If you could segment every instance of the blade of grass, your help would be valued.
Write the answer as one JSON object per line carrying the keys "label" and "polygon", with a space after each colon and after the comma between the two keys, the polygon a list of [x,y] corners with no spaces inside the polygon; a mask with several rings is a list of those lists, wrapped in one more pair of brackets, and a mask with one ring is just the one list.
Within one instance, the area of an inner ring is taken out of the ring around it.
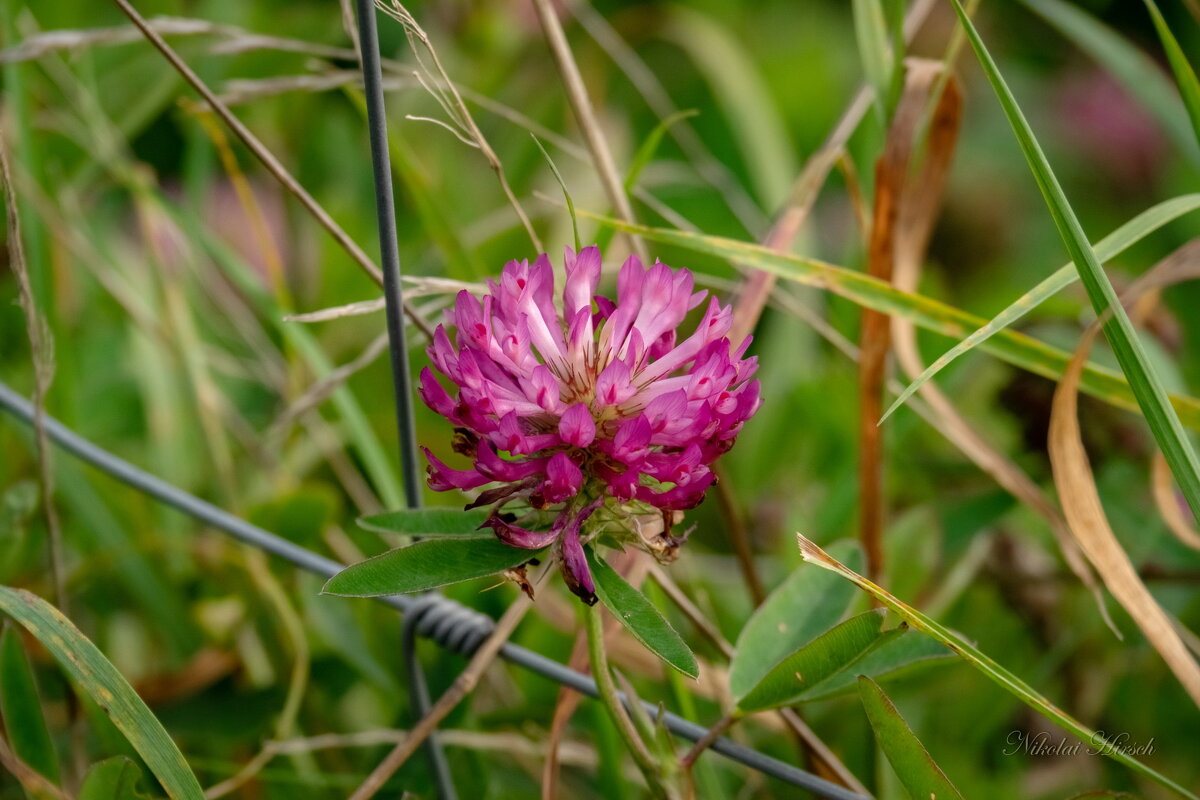
{"label": "blade of grass", "polygon": [[1195,529],[1187,518],[1185,510],[1181,507],[1175,492],[1169,468],[1161,453],[1155,453],[1153,458],[1152,473],[1152,489],[1155,502],[1161,516],[1174,536],[1183,544],[1200,552],[1200,532]]}
{"label": "blade of grass", "polygon": [[843,565],[799,532],[797,538],[801,554],[805,561],[842,575],[894,611],[914,628],[927,634],[941,642],[990,679],[1033,709],[1105,755],[1190,800],[1200,800],[1196,795],[1171,779],[1139,761],[1101,734],[1088,728],[960,636],[903,602],[881,587]]}
{"label": "blade of grass", "polygon": [[99,704],[128,739],[172,800],[203,800],[204,794],[195,776],[165,729],[123,677],[87,637],[56,609],[32,593],[8,587],[0,587],[0,609],[22,625],[51,652],[78,686]]}
{"label": "blade of grass", "polygon": [[1030,127],[973,24],[958,0],[952,0],[955,10],[1007,116],[1066,247],[1077,268],[1096,313],[1102,315],[1111,309],[1113,316],[1104,323],[1104,331],[1149,426],[1193,512],[1200,517],[1200,463],[1191,442],[1170,402],[1162,381],[1149,362],[1147,354],[1085,234]]}
{"label": "blade of grass", "polygon": [[[574,247],[577,254],[582,248],[576,214],[572,197],[561,174],[553,160],[536,135],[531,133],[533,140],[542,154],[561,189],[571,219]],[[627,181],[626,189],[628,192],[631,188]]]}
{"label": "blade of grass", "polygon": [[1162,14],[1153,0],[1144,0],[1150,14],[1176,79],[1176,83],[1189,116],[1196,139],[1200,144],[1200,83],[1195,72]]}
{"label": "blade of grass", "polygon": [[[762,246],[720,237],[624,223],[617,220],[577,209],[578,215],[637,233],[649,240],[716,257],[800,283],[819,287],[839,295],[857,304],[907,319],[924,328],[956,339],[986,323],[982,318],[926,296],[897,290],[890,285],[862,273],[807,257],[781,253]],[[1014,365],[1040,375],[1057,380],[1063,374],[1069,357],[1064,351],[1021,333],[1005,329],[998,332],[983,345],[984,349]],[[1119,373],[1090,363],[1085,369],[1082,387],[1084,392],[1120,408],[1136,410],[1138,405],[1126,379]],[[1189,427],[1200,431],[1200,399],[1176,395],[1172,399],[1182,418]]]}
{"label": "blade of grass", "polygon": [[895,65],[888,43],[887,23],[880,0],[853,0],[852,7],[857,46],[865,75],[874,92],[874,102],[881,120],[889,119],[893,108],[892,101],[893,76]]}
{"label": "blade of grass", "polygon": [[[881,418],[881,423],[906,402],[925,383],[960,356],[979,345],[998,332],[1012,325],[1047,299],[1079,278],[1079,273],[1073,262],[1063,266],[1028,292],[1018,298],[986,324],[965,338],[931,364],[905,388]],[[1095,244],[1094,249],[1098,259],[1107,262],[1144,238],[1174,220],[1200,208],[1200,194],[1188,194],[1162,202],[1141,213]]]}

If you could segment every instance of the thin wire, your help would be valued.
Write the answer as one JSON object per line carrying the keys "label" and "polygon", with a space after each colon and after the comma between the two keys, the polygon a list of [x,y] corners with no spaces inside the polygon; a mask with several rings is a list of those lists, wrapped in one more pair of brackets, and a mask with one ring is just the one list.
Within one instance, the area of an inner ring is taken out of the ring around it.
{"label": "thin wire", "polygon": [[[344,565],[313,552],[247,522],[136,467],[83,438],[47,414],[43,421],[50,439],[71,454],[136,489],[247,544],[258,547],[308,571],[327,578],[344,569]],[[437,598],[441,611],[431,610],[424,614],[417,632],[448,649],[468,655],[478,646],[491,623],[486,617],[444,597]],[[757,771],[807,790],[829,800],[869,800],[871,799],[723,737],[716,740],[710,749]],[[503,659],[595,699],[599,695],[593,679],[542,655],[510,642],[499,651]],[[33,406],[0,380],[0,408],[28,425],[33,421]],[[694,743],[705,735],[708,729],[667,711],[661,716],[667,730]],[[375,598],[403,612],[414,611],[426,598],[401,595]],[[643,706],[654,719],[659,713],[659,707],[643,700]]]}
{"label": "thin wire", "polygon": [[403,302],[394,201],[376,20],[373,0],[357,0],[358,25],[375,193],[385,305],[404,489],[408,508],[420,506],[421,490],[407,348],[403,315]]}
{"label": "thin wire", "polygon": [[[416,639],[421,623],[429,610],[436,608],[437,595],[427,595],[418,607],[406,614],[401,632],[401,643],[402,657],[409,682],[409,692],[415,716],[420,719],[428,715],[432,704],[424,672],[417,655]],[[424,747],[438,790],[438,800],[457,800],[458,796],[451,774],[440,734],[435,730],[429,734]]]}
{"label": "thin wire", "polygon": [[[364,84],[377,216],[383,284],[404,492],[408,508],[418,508],[421,500],[415,426],[405,332],[398,246],[386,115],[374,0],[357,0],[359,51]],[[414,619],[406,618],[401,640],[401,653],[409,679],[410,707],[419,720],[428,712],[430,701],[423,671],[416,653]],[[438,736],[432,734],[424,744],[440,800],[458,800],[444,749]]]}

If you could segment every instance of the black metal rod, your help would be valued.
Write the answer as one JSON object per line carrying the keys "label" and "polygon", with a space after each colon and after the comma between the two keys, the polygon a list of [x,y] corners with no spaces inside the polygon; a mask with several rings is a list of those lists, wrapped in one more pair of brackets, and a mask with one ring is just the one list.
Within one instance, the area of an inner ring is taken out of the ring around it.
{"label": "black metal rod", "polygon": [[376,19],[373,0],[357,0],[358,25],[375,193],[385,305],[404,490],[407,507],[416,508],[421,504],[421,471],[417,454],[416,437],[405,330],[396,220]]}
{"label": "black metal rod", "polygon": [[[345,566],[249,523],[136,467],[81,437],[50,416],[44,416],[44,422],[49,438],[71,454],[132,487],[242,542],[262,549],[314,574],[330,578]],[[710,749],[744,765],[830,800],[871,800],[865,797],[776,759],[722,737],[714,742]],[[593,698],[599,695],[591,678],[547,657],[510,642],[499,651],[501,658]],[[0,408],[27,424],[32,424],[33,410],[31,403],[0,381]],[[666,711],[663,718],[668,731],[695,742],[708,732],[704,727]],[[415,597],[397,595],[375,598],[403,612],[411,611],[422,601]],[[656,705],[642,701],[652,718],[659,713]],[[447,608],[467,609],[453,601],[441,598]]]}

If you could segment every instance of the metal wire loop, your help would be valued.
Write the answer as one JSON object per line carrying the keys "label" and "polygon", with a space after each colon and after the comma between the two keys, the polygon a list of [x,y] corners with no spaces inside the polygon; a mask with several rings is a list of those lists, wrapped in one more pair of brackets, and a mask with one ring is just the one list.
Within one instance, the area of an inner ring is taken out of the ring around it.
{"label": "metal wire loop", "polygon": [[494,628],[494,621],[483,614],[437,594],[426,594],[416,598],[413,607],[407,612],[406,623],[415,626],[415,632],[422,637],[431,639],[447,649],[465,656],[470,656],[480,647]]}

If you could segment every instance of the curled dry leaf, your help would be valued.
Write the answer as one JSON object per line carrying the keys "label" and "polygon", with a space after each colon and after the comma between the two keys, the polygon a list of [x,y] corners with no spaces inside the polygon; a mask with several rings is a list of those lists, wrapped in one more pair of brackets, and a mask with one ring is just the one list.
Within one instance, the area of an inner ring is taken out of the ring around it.
{"label": "curled dry leaf", "polygon": [[1155,452],[1152,464],[1152,483],[1153,495],[1158,509],[1169,529],[1179,541],[1191,548],[1200,550],[1200,534],[1188,520],[1188,513],[1181,497],[1176,492],[1168,464],[1161,453]]}
{"label": "curled dry leaf", "polygon": [[[1068,524],[1083,551],[1112,593],[1135,621],[1195,702],[1200,706],[1200,666],[1188,651],[1168,616],[1143,583],[1108,522],[1097,489],[1092,469],[1083,445],[1078,417],[1078,390],[1083,367],[1103,321],[1099,320],[1087,329],[1054,395],[1048,445],[1054,479]],[[1131,302],[1142,292],[1161,286],[1194,270],[1200,261],[1200,247],[1193,241],[1164,260],[1131,287],[1124,301]]]}

